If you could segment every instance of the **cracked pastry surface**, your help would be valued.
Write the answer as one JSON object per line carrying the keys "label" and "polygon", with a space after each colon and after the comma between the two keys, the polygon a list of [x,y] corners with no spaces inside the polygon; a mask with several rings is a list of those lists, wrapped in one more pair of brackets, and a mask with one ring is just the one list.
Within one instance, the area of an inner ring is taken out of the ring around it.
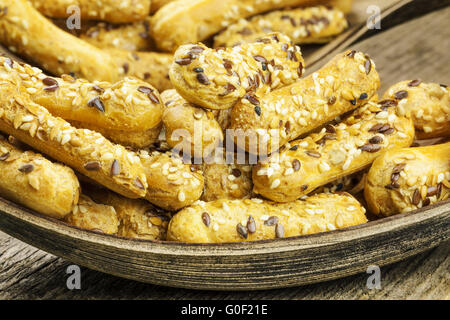
{"label": "cracked pastry surface", "polygon": [[118,217],[114,207],[107,205],[99,204],[95,202],[89,197],[83,194],[82,194],[77,205],[74,206],[73,210],[69,215],[65,217],[64,221],[74,226],[84,229],[100,232],[107,234],[117,234],[119,223]]}
{"label": "cracked pastry surface", "polygon": [[365,198],[370,211],[379,216],[390,216],[395,214],[408,212],[450,198],[450,142],[447,143],[428,146],[390,150],[375,160],[369,171],[365,185]]}
{"label": "cracked pastry surface", "polygon": [[250,198],[252,195],[252,188],[253,186],[251,174],[252,170],[252,166],[248,164],[240,164],[235,158],[231,163],[227,163],[226,159],[216,159],[211,163],[204,163],[202,167],[205,184],[201,200],[206,201],[212,201],[220,199],[237,199]]}
{"label": "cracked pastry surface", "polygon": [[309,197],[305,201],[299,200],[288,203],[275,203],[259,199],[229,200],[218,200],[210,202],[199,202],[177,213],[172,219],[169,225],[167,240],[176,241],[200,243],[216,243],[261,240],[280,238],[324,232],[365,223],[367,219],[365,215],[365,210],[358,201],[348,194],[320,194]]}
{"label": "cracked pastry surface", "polygon": [[97,202],[105,205],[112,206],[116,211],[119,223],[117,235],[124,237],[148,240],[165,240],[168,226],[171,216],[172,215],[154,206],[150,203],[144,200],[138,199],[128,199],[107,190],[89,190],[89,196]]}
{"label": "cracked pastry surface", "polygon": [[296,140],[285,146],[285,149],[270,156],[267,161],[262,162],[253,167],[253,174],[254,192],[274,201],[283,202],[292,201],[312,191],[318,187],[361,170],[368,166],[381,154],[390,149],[410,146],[414,138],[414,127],[411,119],[405,116],[399,116],[393,100],[385,100],[378,103],[370,102],[353,112],[342,122],[335,126],[329,125],[318,133],[309,134],[305,139]]}
{"label": "cracked pastry surface", "polygon": [[78,203],[80,188],[79,182],[72,169],[61,164],[51,162],[43,156],[32,151],[24,151],[11,144],[0,134],[0,195],[16,202],[45,215],[59,219],[63,218],[71,212],[73,206]]}
{"label": "cracked pastry surface", "polygon": [[383,99],[393,99],[397,101],[399,110],[404,113],[411,113],[416,130],[416,135],[418,139],[425,139],[450,136],[450,94],[446,85],[434,83],[426,83],[418,79],[399,82],[390,87],[383,95]]}
{"label": "cracked pastry surface", "polygon": [[323,6],[279,10],[260,15],[254,16],[248,20],[242,19],[236,23],[231,25],[226,29],[214,37],[214,47],[230,47],[244,43],[252,42],[272,32],[280,32],[288,36],[295,44],[316,43],[323,43],[328,42],[347,28],[348,24],[343,14],[340,10]]}

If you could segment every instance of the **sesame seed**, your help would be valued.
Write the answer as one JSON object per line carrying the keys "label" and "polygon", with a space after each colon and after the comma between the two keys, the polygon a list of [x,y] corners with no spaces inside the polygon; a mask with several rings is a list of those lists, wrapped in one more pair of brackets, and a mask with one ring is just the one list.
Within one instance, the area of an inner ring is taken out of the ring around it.
{"label": "sesame seed", "polygon": [[270,187],[272,189],[274,189],[278,187],[281,183],[282,182],[278,179],[275,179],[272,183]]}

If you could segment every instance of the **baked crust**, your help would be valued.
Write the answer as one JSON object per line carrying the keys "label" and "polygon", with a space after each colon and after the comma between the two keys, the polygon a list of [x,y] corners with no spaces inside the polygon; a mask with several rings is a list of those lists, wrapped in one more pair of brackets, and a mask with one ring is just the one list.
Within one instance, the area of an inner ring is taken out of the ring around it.
{"label": "baked crust", "polygon": [[398,103],[398,107],[401,112],[408,113],[410,112],[416,129],[416,137],[419,139],[424,139],[444,137],[450,137],[450,94],[446,86],[435,83],[425,83],[419,80],[406,80],[393,85],[383,94],[383,99],[395,99]]}
{"label": "baked crust", "polygon": [[74,226],[84,229],[100,232],[107,234],[117,234],[119,225],[119,220],[114,207],[107,205],[99,204],[95,202],[89,197],[83,194],[82,193],[78,205],[74,206],[73,210],[69,215],[64,218],[66,222]]}
{"label": "baked crust", "polygon": [[0,184],[0,195],[45,215],[59,219],[64,218],[78,202],[80,190],[79,182],[72,169],[60,164],[51,162],[41,155],[31,151],[24,151],[7,142],[4,137],[0,134],[0,171],[1,175]]}
{"label": "baked crust", "polygon": [[309,134],[305,139],[296,140],[285,146],[284,150],[270,156],[268,160],[254,166],[253,171],[254,192],[274,201],[283,202],[292,201],[312,191],[318,187],[366,168],[381,154],[391,149],[411,146],[414,138],[414,129],[412,121],[409,117],[398,115],[398,111],[395,106],[390,106],[390,99],[379,104],[371,102],[356,110],[341,123],[337,125],[324,128],[318,133]]}
{"label": "baked crust", "polygon": [[171,63],[172,65],[173,58],[172,54],[156,52],[131,52],[126,50],[116,49],[103,49],[104,52],[111,56],[117,66],[118,66],[119,78],[130,77],[135,77],[144,81],[154,86],[157,90],[161,92],[167,89],[174,88],[169,78],[169,70]]}
{"label": "baked crust", "polygon": [[380,80],[373,61],[365,53],[349,50],[346,52],[338,55],[316,72],[290,85],[273,91],[260,98],[260,112],[255,112],[255,106],[245,99],[238,102],[232,110],[231,121],[231,128],[236,134],[236,142],[239,147],[253,153],[263,154],[272,152],[286,143],[329,122],[338,116],[367,103],[376,92],[380,85]]}
{"label": "baked crust", "polygon": [[[9,81],[9,73],[7,67],[0,75],[3,81],[0,86],[0,130],[12,135],[23,142],[61,162],[65,163],[76,170],[108,188],[130,198],[137,198],[145,195],[147,185],[145,173],[139,158],[135,153],[128,151],[122,146],[111,143],[99,133],[86,129],[77,129],[61,118],[55,117],[45,108],[31,101],[28,94],[24,93],[22,88]],[[20,65],[9,60],[11,64],[11,69]]]}
{"label": "baked crust", "polygon": [[151,0],[103,0],[99,1],[87,0],[54,0],[50,1],[46,0],[30,0],[31,4],[44,15],[53,18],[66,18],[72,15],[74,13],[68,10],[70,6],[75,6],[80,9],[81,19],[86,20],[101,20],[113,23],[123,23],[139,21],[145,18],[149,13]]}
{"label": "baked crust", "polygon": [[449,198],[450,194],[450,142],[429,146],[391,150],[376,159],[370,169],[365,184],[365,197],[369,210],[373,213],[379,216],[390,216],[395,214],[408,212]]}
{"label": "baked crust", "polygon": [[128,199],[104,189],[102,190],[90,190],[89,195],[97,202],[114,207],[120,222],[117,233],[118,236],[147,240],[165,240],[168,226],[172,214],[155,207],[147,201],[138,199]]}
{"label": "baked crust", "polygon": [[215,243],[262,240],[310,234],[343,228],[360,224],[367,222],[364,208],[350,194],[321,194],[308,197],[305,201],[300,200],[285,204],[275,203],[258,199],[230,200],[219,200],[211,202],[199,202],[177,213],[172,219],[169,225],[167,239],[173,241],[201,243]]}
{"label": "baked crust", "polygon": [[224,28],[244,18],[268,11],[289,7],[302,6],[310,6],[322,3],[334,6],[345,13],[350,11],[353,0],[335,0],[331,1],[309,0],[270,0],[266,1],[252,0],[191,0],[189,1],[181,0],[170,2],[157,11],[152,19],[151,28],[152,35],[158,47],[164,51],[173,52],[181,45],[188,43],[195,43],[206,39],[215,34]]}
{"label": "baked crust", "polygon": [[215,149],[224,139],[222,129],[211,111],[195,106],[189,103],[178,94],[175,89],[163,91],[161,95],[165,108],[162,119],[165,128],[166,136],[166,140],[169,146],[178,150],[183,150],[183,154],[188,153],[192,156],[200,159],[211,154]]}
{"label": "baked crust", "polygon": [[173,85],[181,96],[190,102],[209,109],[228,109],[234,105],[242,98],[252,103],[253,107],[257,107],[259,103],[258,99],[272,90],[285,86],[294,82],[304,73],[304,61],[298,46],[293,46],[289,38],[279,33],[273,33],[253,43],[245,43],[233,48],[211,49],[202,44],[189,44],[179,47],[174,55],[174,60],[168,72]]}
{"label": "baked crust", "polygon": [[149,51],[154,49],[154,45],[149,33],[150,16],[144,19],[144,20],[129,24],[123,24],[117,25],[101,22],[89,28],[84,32],[79,35],[81,39],[101,49],[111,48],[120,49],[131,51]]}
{"label": "baked crust", "polygon": [[85,124],[87,128],[92,128],[110,138],[109,132],[117,130],[132,132],[142,132],[157,127],[161,124],[163,105],[157,90],[145,82],[132,78],[126,78],[115,83],[102,82],[98,81],[90,82],[83,79],[75,79],[66,75],[61,78],[47,76],[40,69],[24,64],[16,64],[13,69],[9,65],[11,59],[0,57],[0,72],[8,75],[8,81],[19,87],[23,87],[25,92],[29,94],[32,101],[43,106],[53,115],[81,125]]}
{"label": "baked crust", "polygon": [[254,16],[248,20],[242,19],[236,23],[231,25],[226,29],[214,37],[214,47],[230,47],[244,43],[253,42],[271,32],[280,32],[286,35],[296,44],[319,43],[325,43],[330,41],[337,35],[343,32],[349,26],[344,15],[340,10],[323,6],[311,7],[281,10],[269,12],[270,13]]}
{"label": "baked crust", "polygon": [[149,152],[142,150],[139,153],[149,185],[145,199],[154,204],[168,211],[175,211],[191,204],[195,201],[199,199],[202,193],[204,184],[204,179],[201,171],[194,165],[187,164],[183,163],[183,159],[169,151],[169,152],[162,153],[157,151]]}
{"label": "baked crust", "polygon": [[220,199],[239,199],[250,198],[252,195],[252,187],[253,187],[251,175],[251,165],[216,163],[203,165],[203,172],[205,181],[205,185],[201,200],[206,201],[212,201]]}
{"label": "baked crust", "polygon": [[77,78],[87,79],[91,81],[106,81],[112,83],[116,82],[123,78],[133,76],[148,82],[160,91],[172,87],[168,78],[168,71],[172,55],[163,53],[151,52],[137,53],[119,49],[100,49],[59,28],[33,8],[29,3],[23,0],[1,0],[0,7],[7,8],[0,17],[0,41],[13,52],[17,53],[35,63],[51,73],[56,75],[69,74]]}

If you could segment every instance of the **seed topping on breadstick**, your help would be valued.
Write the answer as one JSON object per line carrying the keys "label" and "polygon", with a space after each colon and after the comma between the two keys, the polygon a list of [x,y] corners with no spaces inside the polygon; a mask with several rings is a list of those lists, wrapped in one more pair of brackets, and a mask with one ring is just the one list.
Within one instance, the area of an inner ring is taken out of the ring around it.
{"label": "seed topping on breadstick", "polygon": [[[344,176],[360,170],[370,164],[380,152],[397,147],[409,146],[412,142],[414,134],[411,119],[404,116],[399,116],[396,107],[388,107],[371,102],[356,110],[342,122],[333,127],[329,126],[300,140],[292,141],[283,151],[274,154],[254,167],[253,172],[254,191],[272,200],[283,202],[294,200],[320,186]],[[336,132],[330,133],[326,130]]]}
{"label": "seed topping on breadstick", "polygon": [[289,38],[281,34],[275,33],[264,37],[253,43],[243,45],[232,48],[219,48],[215,50],[208,48],[202,44],[184,45],[179,48],[175,54],[175,59],[169,74],[174,85],[180,94],[188,101],[210,109],[222,109],[229,108],[241,98],[245,99],[255,107],[255,112],[261,114],[261,109],[256,108],[259,104],[259,96],[269,91],[291,83],[303,75],[304,69],[304,62],[299,47],[293,46]]}

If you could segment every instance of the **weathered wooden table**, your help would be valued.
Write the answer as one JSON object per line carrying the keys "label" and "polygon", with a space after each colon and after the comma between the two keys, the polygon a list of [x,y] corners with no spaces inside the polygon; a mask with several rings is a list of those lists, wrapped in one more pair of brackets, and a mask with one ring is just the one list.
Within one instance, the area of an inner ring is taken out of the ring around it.
{"label": "weathered wooden table", "polygon": [[[150,285],[122,279],[81,267],[81,290],[69,290],[66,285],[66,269],[71,263],[37,249],[0,232],[0,299],[106,299],[111,298],[136,299],[450,299],[450,261],[449,257],[450,241],[444,242],[439,246],[426,252],[400,262],[381,268],[381,289],[368,289],[366,282],[369,274],[360,274],[333,281],[295,288],[248,292],[219,292],[178,289]],[[450,39],[450,29],[441,27],[450,21],[449,1],[414,1],[417,5],[415,10],[394,10],[393,6],[412,2],[407,0],[399,1],[375,1],[357,0],[355,4],[359,16],[350,19],[361,22],[361,14],[373,2],[386,9],[384,13],[394,12],[389,19],[383,20],[382,28],[392,27],[358,43],[354,46],[376,56],[384,57],[384,61],[375,60],[382,79],[381,92],[394,82],[406,79],[420,78],[426,81],[449,83],[450,65],[449,61]],[[340,43],[344,48],[353,42],[372,35],[373,31],[357,28],[342,36]],[[339,44],[335,47],[317,51],[309,57],[310,63],[316,69],[321,62],[318,58],[330,56],[341,50]],[[434,5],[438,10],[425,13],[424,8]]]}
{"label": "weathered wooden table", "polygon": [[0,299],[222,299],[383,299],[450,299],[450,258],[449,253],[450,241],[442,244],[436,248],[403,261],[381,268],[381,289],[368,289],[366,284],[369,274],[361,274],[323,283],[294,288],[260,291],[244,292],[226,292],[200,291],[163,287],[126,280],[81,267],[81,290],[68,290],[66,284],[67,277],[66,270],[71,263],[30,246],[5,234],[0,231]]}

